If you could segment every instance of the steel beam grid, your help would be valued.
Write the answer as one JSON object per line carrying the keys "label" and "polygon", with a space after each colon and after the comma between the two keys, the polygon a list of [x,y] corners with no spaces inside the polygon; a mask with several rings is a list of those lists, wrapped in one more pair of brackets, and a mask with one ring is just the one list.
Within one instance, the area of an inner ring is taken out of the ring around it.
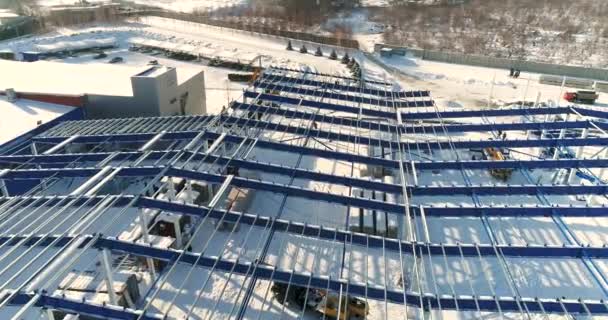
{"label": "steel beam grid", "polygon": [[[272,79],[262,78],[261,80],[257,80],[254,84],[254,89],[264,90],[273,88],[273,91],[278,91],[286,93],[295,93],[300,95],[304,95],[312,97],[323,97],[329,99],[337,100],[356,103],[361,103],[384,107],[390,107],[393,102],[389,100],[384,100],[376,98],[364,97],[357,95],[351,95],[334,92],[327,92],[320,90],[296,87],[283,84],[280,84]],[[402,108],[427,107],[433,106],[433,102],[429,100],[423,100],[419,101],[415,100],[410,100],[406,101],[399,101],[395,102],[396,106]]]}
{"label": "steel beam grid", "polygon": [[[323,88],[330,87],[334,90],[355,93],[361,95],[365,94],[386,97],[390,97],[393,95],[398,98],[421,98],[430,96],[430,91],[400,91],[396,92],[372,88],[361,88],[361,86],[351,86],[333,82],[321,81],[308,78],[295,78],[275,73],[271,72],[265,72],[263,76],[259,78],[262,80],[268,80],[268,77],[276,78],[280,76],[281,82],[290,83],[296,85],[302,85],[313,86]],[[256,81],[253,86],[255,87],[261,82]]]}
{"label": "steel beam grid", "polygon": [[[417,171],[436,170],[478,170],[507,168],[520,169],[561,169],[574,168],[608,168],[608,159],[598,158],[588,158],[586,159],[572,159],[506,160],[502,161],[484,160],[423,161],[415,161],[403,163],[409,167],[414,166]],[[33,155],[14,155],[0,156],[0,164],[12,165],[21,164],[41,165],[42,168],[62,168],[69,163],[75,163],[98,162],[107,158],[112,154],[115,161],[121,161],[138,158],[145,152],[134,151],[114,152],[102,152],[79,154]],[[340,152],[310,148],[306,148],[302,153],[323,158],[356,162],[361,164],[382,166],[386,168],[398,168],[398,161],[365,156],[358,156]],[[232,162],[248,169],[267,171],[282,171],[286,168],[291,168],[280,164],[266,163],[255,160],[232,159]],[[147,160],[159,160],[176,154],[178,150],[156,150],[149,153]],[[188,153],[193,156],[192,160],[203,160],[204,154]],[[209,159],[224,158],[219,160],[225,164],[225,157],[213,155],[208,155]],[[296,148],[292,152],[300,151]],[[264,146],[269,149],[273,146]]]}
{"label": "steel beam grid", "polygon": [[[571,114],[574,110],[584,116],[604,119],[608,119],[608,112],[588,108],[571,106],[573,107],[536,107],[510,108],[474,110],[450,111],[425,111],[401,112],[402,118],[406,120],[415,120],[436,119],[439,117],[445,119],[468,118],[495,117],[542,115],[556,115]],[[312,101],[310,100],[303,100],[301,106],[319,108],[332,111],[349,113],[359,115],[359,108],[343,105]],[[254,91],[247,90],[243,93],[245,98],[254,98],[258,97],[259,100],[295,105],[299,104],[300,99],[265,93],[260,95]],[[398,120],[395,112],[375,110],[363,108],[361,112],[363,116],[385,119]]]}
{"label": "steel beam grid", "polygon": [[[183,263],[210,268],[212,272],[228,272],[273,281],[330,290],[342,293],[345,287],[347,294],[413,306],[424,309],[518,312],[524,313],[522,307],[529,312],[554,313],[607,314],[608,310],[603,300],[538,299],[522,297],[497,297],[446,295],[438,296],[431,293],[394,291],[386,287],[359,283],[343,279],[339,280],[286,270],[282,270],[256,263],[246,263],[184,252],[157,248],[119,241],[103,237],[96,237],[95,246],[144,257],[149,257],[173,263]],[[411,253],[415,255],[496,256],[550,256],[563,258],[604,257],[606,250],[602,247],[588,247],[577,245],[559,247],[547,246],[500,246],[493,242],[491,246],[476,244],[470,246],[459,244],[449,246],[427,242],[407,242],[346,232],[330,229],[284,220],[161,201],[146,197],[139,197],[135,204],[160,207],[165,210],[211,217],[264,227],[271,223],[271,229],[325,240],[340,241],[346,246],[352,243],[385,250]],[[286,185],[278,185],[266,182],[238,177],[229,180],[223,175],[180,169],[171,164],[162,168],[146,167],[119,168],[117,176],[179,176],[191,179],[220,183],[227,181],[233,186],[275,192],[344,204],[348,206],[369,205],[378,210],[389,211],[390,202],[374,201],[382,204],[377,207],[368,199],[322,193]],[[334,140],[391,148],[419,148],[419,142],[410,144],[388,140],[311,129],[304,131],[290,123],[286,124],[227,116],[213,118],[222,127],[227,125],[233,130],[241,131],[245,128],[257,129],[258,134],[269,129],[282,133],[298,134],[304,137],[323,138],[323,134],[340,137]],[[107,313],[117,311],[111,307],[71,301],[62,297],[52,297],[43,292],[35,301],[38,305],[76,311],[92,315],[131,319],[135,317],[142,319],[150,317],[144,312],[122,309],[123,313]],[[288,172],[325,181],[338,181],[342,184],[359,184],[363,188],[379,188],[384,191],[399,193],[394,184],[373,182],[350,177],[337,177],[300,169],[243,161],[250,166],[255,166],[273,173]],[[251,145],[279,150],[295,149],[293,144],[279,147],[272,142],[249,136],[243,136],[238,133],[228,134],[224,132],[197,133],[196,138],[217,139],[221,137],[227,142],[242,145]],[[86,136],[81,142],[99,143],[110,141],[150,141],[158,132],[141,135]],[[531,194],[551,192],[570,192],[558,188],[595,187],[584,191],[594,190],[598,194],[606,193],[605,186],[543,186],[521,186],[520,192]],[[100,169],[77,168],[71,169],[28,170],[39,178],[56,177],[60,171],[68,175],[81,174],[98,174]],[[583,211],[600,213],[601,208],[561,208],[544,206],[529,209],[538,212],[544,210],[552,215],[559,209],[583,215]],[[234,157],[216,156],[205,154],[202,163],[226,165],[233,164]],[[414,216],[423,217],[444,210],[456,213],[468,208],[426,208],[414,212]],[[497,191],[496,187],[477,187],[469,185],[462,187],[474,196],[492,191],[504,194],[506,190]],[[494,208],[477,207],[473,209],[482,216],[491,211],[520,212],[528,208]],[[162,158],[174,154],[175,150],[143,152],[138,159],[143,159],[153,155]],[[152,125],[147,121],[131,128],[135,131],[161,128],[163,123]],[[171,140],[185,140],[188,135],[168,132],[162,139]],[[66,158],[72,155],[61,155],[57,158],[31,155],[24,163],[37,159],[51,159]],[[34,297],[24,293],[14,297],[16,301],[33,301]],[[438,149],[453,149],[456,142],[448,141],[446,145],[435,142]],[[27,171],[13,170],[6,179],[16,179]],[[407,185],[407,191],[414,193],[429,187]],[[186,163],[200,155],[195,152],[178,154],[188,157]],[[111,154],[115,157],[131,157],[137,152]],[[298,146],[295,151],[305,155],[309,148]],[[168,127],[180,123],[178,119],[166,120]],[[391,165],[403,168],[405,164],[389,159]],[[12,199],[6,198],[0,201],[0,207],[11,203]],[[102,127],[117,130],[111,123],[104,123]],[[49,142],[55,139],[39,137],[37,141]],[[398,214],[403,214],[405,206],[396,204],[399,210]],[[566,139],[553,139],[559,146]],[[573,146],[584,146],[588,144],[579,141]],[[127,203],[132,203],[135,198],[126,198]],[[420,169],[413,164],[408,169]],[[598,144],[604,140],[590,140]],[[252,105],[253,111],[259,110],[257,106]],[[27,197],[16,197],[27,202]],[[512,185],[497,188],[513,188]],[[1,237],[0,241],[12,241]],[[398,113],[395,119],[401,119]],[[266,220],[266,224],[257,223]],[[351,159],[357,156],[350,154]],[[57,139],[57,143],[65,141]]]}
{"label": "steel beam grid", "polygon": [[[400,304],[405,304],[421,308],[441,308],[447,310],[473,311],[477,310],[488,311],[496,311],[496,301],[503,312],[516,312],[520,310],[517,304],[518,300],[511,297],[484,297],[458,296],[426,294],[422,296],[412,292],[406,292],[405,299],[402,291],[387,290],[383,288],[364,284],[348,282],[342,279],[334,279],[303,273],[295,273],[285,270],[278,270],[274,267],[263,265],[256,265],[253,276],[263,279],[284,283],[288,283],[320,289],[328,288],[333,291],[339,291],[348,285],[350,294]],[[252,276],[250,272],[252,263],[241,262],[213,257],[200,256],[194,253],[186,253],[168,249],[159,249],[154,247],[101,237],[95,241],[94,247],[107,249],[142,257],[147,257],[166,262],[190,264],[205,268],[214,268],[219,272],[232,272],[243,275]],[[136,310],[128,309],[118,309],[114,307],[78,301],[43,293],[37,304],[42,307],[58,308],[63,310],[98,316],[102,316],[118,319],[132,319],[136,316],[142,316],[146,319],[160,319],[159,317],[146,315]],[[521,301],[533,312],[549,312],[562,313],[566,311],[572,313],[585,313],[585,307],[594,314],[608,314],[608,309],[603,301],[595,300],[544,299],[522,298]],[[22,304],[33,297],[29,294],[22,294],[14,298],[14,303]]]}
{"label": "steel beam grid", "polygon": [[[308,130],[302,127],[298,127],[272,122],[226,116],[222,116],[226,123],[257,128],[258,126],[267,130],[300,135],[309,134],[317,138],[352,143],[377,146],[393,149],[397,149],[399,145],[406,150],[418,148],[421,143],[427,148],[434,149],[448,149],[452,148],[463,149],[483,148],[487,147],[504,148],[556,147],[561,146],[601,146],[608,145],[608,137],[570,138],[535,139],[484,140],[431,141],[419,142],[402,142],[366,137],[360,137],[355,135],[323,130],[313,129]],[[150,132],[145,134],[133,134],[102,136],[79,136],[73,142],[90,143],[117,141],[130,142],[147,141],[155,135]],[[162,139],[181,139],[186,140],[194,137],[196,132],[171,132],[164,135]],[[61,143],[65,138],[53,137],[36,137],[33,141],[44,143]],[[241,140],[247,138],[238,136],[230,136],[230,140]],[[274,144],[274,147],[282,143],[264,141],[265,144]],[[208,136],[214,136],[211,131]]]}

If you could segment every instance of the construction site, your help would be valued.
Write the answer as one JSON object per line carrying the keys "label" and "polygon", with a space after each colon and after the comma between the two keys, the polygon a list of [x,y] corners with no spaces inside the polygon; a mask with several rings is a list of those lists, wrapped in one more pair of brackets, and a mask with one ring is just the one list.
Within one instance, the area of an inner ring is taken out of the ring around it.
{"label": "construction site", "polygon": [[0,157],[0,293],[1,319],[527,319],[599,319],[608,314],[608,262],[606,219],[607,112],[592,106],[538,104],[475,110],[438,109],[429,90],[394,90],[390,82],[273,67],[256,74],[241,98],[217,115],[208,115],[61,121],[43,132],[3,148]]}

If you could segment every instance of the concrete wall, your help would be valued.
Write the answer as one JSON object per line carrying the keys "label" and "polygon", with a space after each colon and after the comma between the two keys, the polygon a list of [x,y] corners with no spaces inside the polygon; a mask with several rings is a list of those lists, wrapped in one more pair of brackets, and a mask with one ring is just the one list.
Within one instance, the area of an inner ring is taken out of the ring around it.
{"label": "concrete wall", "polygon": [[169,68],[163,72],[136,75],[131,78],[133,96],[88,95],[86,110],[86,118],[112,118],[133,117],[166,116],[198,114],[206,114],[204,72],[196,74],[183,83],[179,84],[176,69]]}
{"label": "concrete wall", "polygon": [[200,73],[191,78],[187,81],[179,85],[178,90],[178,102],[180,105],[180,110],[184,103],[184,106],[185,114],[207,114],[206,103],[205,85],[204,76],[204,72],[201,71]]}
{"label": "concrete wall", "polygon": [[383,44],[375,44],[375,52],[379,52],[383,47],[394,48],[403,48],[415,56],[425,60],[484,67],[508,69],[512,67],[528,72],[590,79],[608,81],[608,69],[590,68],[552,64],[511,59],[472,55],[407,48]]}

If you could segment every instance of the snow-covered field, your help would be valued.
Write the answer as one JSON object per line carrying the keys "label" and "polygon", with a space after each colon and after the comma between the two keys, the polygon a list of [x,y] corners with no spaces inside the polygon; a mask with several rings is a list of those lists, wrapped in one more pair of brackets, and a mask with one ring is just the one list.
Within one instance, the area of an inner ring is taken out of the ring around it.
{"label": "snow-covered field", "polygon": [[[138,4],[162,8],[164,9],[182,12],[192,12],[198,10],[211,10],[221,8],[241,5],[248,2],[248,0],[171,0],[128,0],[131,2]],[[80,3],[80,0],[38,0],[38,4],[42,6],[74,5]],[[108,2],[108,0],[86,0],[90,3],[97,3]]]}

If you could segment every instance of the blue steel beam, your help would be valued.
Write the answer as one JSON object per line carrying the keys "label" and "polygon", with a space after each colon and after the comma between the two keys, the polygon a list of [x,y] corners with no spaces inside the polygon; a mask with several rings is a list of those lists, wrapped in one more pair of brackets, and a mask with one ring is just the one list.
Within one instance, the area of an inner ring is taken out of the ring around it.
{"label": "blue steel beam", "polygon": [[[260,264],[242,263],[236,261],[204,256],[200,257],[196,254],[168,249],[161,249],[139,244],[104,238],[100,238],[96,243],[96,247],[155,259],[163,261],[184,263],[206,268],[213,268],[217,271],[234,273],[264,280],[273,281],[306,287],[321,289],[328,289],[334,292],[341,292],[348,286],[350,295],[400,304],[406,304],[418,307],[426,307],[459,310],[475,310],[496,311],[499,305],[503,312],[510,311],[519,312],[520,306],[513,297],[463,297],[443,296],[439,298],[434,295],[421,295],[411,292],[406,292],[404,300],[404,292],[391,290],[385,287],[350,282],[344,279],[337,280],[326,277],[316,277],[309,274],[277,269],[272,266]],[[562,306],[570,313],[586,313],[585,309],[578,300],[565,299],[560,303],[556,300],[539,300],[532,298],[521,298],[520,303],[525,304],[529,311],[536,312],[564,313]],[[608,313],[608,309],[602,301],[589,300],[584,302],[587,309],[594,314],[603,314]],[[422,299],[423,304],[419,305]]]}
{"label": "blue steel beam", "polygon": [[[476,195],[480,196],[493,195],[507,196],[514,195],[535,195],[539,192],[548,195],[603,195],[608,194],[608,185],[599,184],[595,185],[477,185],[465,186],[461,185],[445,186],[407,186],[408,192],[415,196],[429,196]],[[291,196],[323,201],[375,210],[380,210],[403,215],[404,209],[402,205],[365,198],[315,191],[310,189],[241,177],[236,177],[231,181],[234,186],[251,189],[285,194]],[[351,186],[363,189],[398,194],[402,191],[401,185],[340,176],[336,176],[300,169],[290,169],[296,178],[313,179],[319,182]],[[66,168],[64,169],[41,169],[11,170],[2,178],[8,180],[53,177],[90,177],[102,170],[98,168]],[[220,184],[224,181],[225,176],[218,174],[173,168],[169,168],[165,175]],[[117,176],[138,177],[154,177],[162,171],[163,167],[126,167],[121,169]],[[275,173],[279,173],[278,168]]]}
{"label": "blue steel beam", "polygon": [[[482,160],[434,161],[414,161],[414,166],[417,171],[428,170],[458,170],[462,169],[477,170],[510,168],[519,169],[552,169],[575,168],[608,168],[608,159],[557,159],[517,160],[510,159],[502,161]],[[12,155],[0,156],[0,163],[11,164],[21,164],[28,163],[32,165],[42,165],[42,167],[55,167],[71,163],[99,162],[114,154],[109,152],[101,153],[73,154],[39,155]],[[293,150],[283,150],[290,152],[301,152],[307,155],[312,155],[337,160],[352,161],[369,165],[377,165],[389,168],[399,168],[398,161],[358,155],[347,153],[294,146]],[[212,155],[186,153],[188,157],[193,156],[192,160],[210,162],[219,161],[225,165],[228,158]],[[154,160],[171,158],[179,152],[178,150],[166,150],[162,151],[152,151],[146,159]],[[264,164],[253,160],[232,159],[233,163],[238,166],[254,170],[261,170],[258,166],[264,167]],[[113,159],[117,161],[123,161],[129,159],[136,159],[142,156],[145,152],[131,151],[125,151],[117,154]],[[411,161],[403,164],[411,170]],[[297,148],[305,148],[304,152]],[[267,164],[271,166],[281,166],[279,165]],[[287,170],[291,167],[283,167]]]}
{"label": "blue steel beam", "polygon": [[[444,119],[465,118],[495,117],[516,116],[547,115],[554,115],[571,114],[575,111],[584,116],[608,119],[608,112],[580,107],[569,107],[535,108],[526,107],[524,108],[509,108],[486,110],[439,111],[419,112],[402,112],[402,119],[406,121],[411,120],[435,119],[440,118]],[[297,106],[311,107],[340,112],[352,113],[356,115],[360,113],[360,108],[356,107],[293,98],[270,94],[262,94],[252,91],[244,91],[244,97],[253,98],[258,98],[261,100],[281,103],[285,103]],[[395,112],[382,111],[362,108],[361,112],[363,116],[374,117],[397,120]]]}
{"label": "blue steel beam", "polygon": [[[213,268],[215,272],[228,272],[249,277],[254,277],[269,281],[338,292],[344,291],[348,287],[349,295],[400,304],[404,304],[426,309],[485,311],[519,312],[523,306],[530,312],[543,312],[561,314],[565,312],[576,314],[608,314],[608,309],[602,300],[587,300],[583,302],[577,299],[541,299],[525,297],[454,296],[450,295],[437,296],[432,294],[422,294],[392,290],[381,286],[370,286],[366,284],[351,282],[345,279],[335,279],[279,269],[268,265],[243,262],[199,255],[194,253],[178,251],[171,249],[162,249],[130,242],[126,242],[102,237],[95,242],[94,247],[107,249],[117,252],[173,263],[183,263],[204,268]],[[52,308],[99,317],[114,319],[125,319],[132,320],[141,313],[135,310],[89,303],[83,300],[79,301],[68,299],[64,297],[50,296],[45,292],[41,292],[37,306]],[[32,299],[35,295],[22,293],[18,295],[10,302],[14,305],[23,305]],[[146,315],[142,319],[158,319],[153,316]]]}
{"label": "blue steel beam", "polygon": [[[582,257],[597,258],[608,258],[608,247],[602,246],[566,246],[539,244],[541,245],[530,244],[523,245],[499,244],[492,245],[488,244],[448,244],[405,241],[343,230],[335,229],[272,217],[217,209],[211,210],[207,207],[156,199],[147,197],[141,197],[133,204],[140,208],[155,209],[202,218],[206,217],[263,228],[272,225],[275,231],[340,243],[344,245],[353,244],[359,246],[380,249],[410,255],[414,252],[418,255],[421,249],[425,254],[456,256],[462,255],[472,257],[482,256],[495,257],[497,252],[509,257],[578,258]],[[16,245],[27,236],[14,235],[0,237],[0,244]],[[111,204],[115,207],[120,207],[125,205],[127,201],[134,199],[134,196],[118,196],[119,203]],[[102,197],[93,197],[85,196],[84,200],[89,200],[89,208],[101,201]],[[56,237],[50,236],[38,245],[47,247]],[[433,212],[438,208],[425,208],[425,216],[434,216]],[[40,236],[31,238],[24,246],[30,246],[36,243]],[[412,206],[413,215],[420,215],[420,209]],[[67,239],[60,239],[56,246],[67,243]],[[59,200],[49,197],[43,199],[54,202]],[[28,200],[21,206],[32,204],[33,200]],[[608,215],[604,211],[603,216]]]}
{"label": "blue steel beam", "polygon": [[330,89],[336,85],[331,84],[326,87],[321,87],[325,90],[320,90],[284,85],[277,82],[268,82],[257,80],[254,88],[265,90],[265,89],[308,96],[352,102],[369,104],[374,106],[408,108],[419,107],[430,107],[434,105],[433,100],[413,101],[389,100],[390,96],[386,99],[371,98],[362,96],[350,95],[334,92]]}
{"label": "blue steel beam", "polygon": [[[205,207],[148,198],[140,198],[136,205],[146,208],[150,208],[201,217],[208,216],[215,219],[223,219],[227,222],[238,222],[263,228],[272,225],[276,231],[337,242],[346,245],[351,244],[372,248],[385,249],[392,252],[401,252],[405,254],[419,253],[421,249],[426,254],[456,256],[462,255],[475,257],[479,255],[486,256],[496,256],[496,249],[505,256],[516,257],[552,257],[557,258],[562,257],[579,258],[585,256],[593,258],[608,258],[608,247],[598,246],[581,247],[577,246],[535,245],[522,245],[498,244],[494,246],[487,244],[444,244],[404,241],[331,228],[327,229],[320,226],[313,225],[271,217],[226,211],[217,209],[212,211]],[[414,208],[414,214],[419,215],[419,208]],[[425,209],[425,216],[430,208]]]}
{"label": "blue steel beam", "polygon": [[[469,206],[447,207],[449,206],[424,206],[424,212],[426,217],[479,217],[483,216],[490,217],[548,217],[554,214],[566,217],[604,217],[608,216],[608,207],[604,206],[564,206],[560,205],[550,206],[537,205],[537,206],[482,206],[477,207]],[[42,198],[50,207],[68,196],[38,196],[36,197],[20,198],[19,206],[36,205],[35,200]],[[74,206],[82,205],[86,200],[90,200],[89,205],[93,205],[104,199],[100,196],[88,196],[74,201]],[[113,205],[118,207],[123,206],[133,199],[133,196],[127,195],[119,197]],[[420,207],[414,206],[410,206],[410,213],[414,216],[420,216]],[[0,204],[1,204],[16,197],[0,197]],[[403,212],[405,211],[405,206],[403,206]],[[37,205],[42,205],[42,202]]]}
{"label": "blue steel beam", "polygon": [[[346,92],[353,92],[353,93],[374,95],[384,97],[391,97],[393,94],[395,98],[413,98],[430,97],[430,91],[389,91],[371,88],[362,88],[359,86],[351,86],[333,82],[328,82],[305,78],[297,78],[265,72],[261,78],[269,82],[280,82],[319,87],[324,88],[329,88]],[[254,83],[254,88],[259,82],[259,80]]]}
{"label": "blue steel beam", "polygon": [[460,149],[478,149],[490,147],[501,148],[514,148],[574,146],[601,146],[608,145],[608,137],[566,138],[538,139],[477,140],[427,141],[421,142],[398,142],[390,140],[374,138],[324,130],[292,126],[279,123],[251,119],[226,116],[221,116],[226,123],[235,125],[255,128],[258,127],[268,130],[293,134],[298,135],[307,136],[342,142],[391,148],[394,150],[416,150],[421,147],[424,149],[449,149],[453,148]]}
{"label": "blue steel beam", "polygon": [[[479,124],[456,124],[434,125],[408,125],[399,126],[376,121],[358,120],[354,118],[346,118],[320,114],[299,111],[295,110],[233,102],[231,107],[237,110],[243,110],[263,114],[279,115],[285,118],[302,119],[336,125],[393,133],[397,132],[397,129],[401,129],[402,133],[411,134],[425,134],[436,132],[460,133],[469,132],[508,131],[515,131],[538,130],[577,129],[585,128],[592,129],[596,128],[589,121],[571,121],[541,122],[522,122]],[[608,131],[608,123],[599,122],[594,125]]]}

